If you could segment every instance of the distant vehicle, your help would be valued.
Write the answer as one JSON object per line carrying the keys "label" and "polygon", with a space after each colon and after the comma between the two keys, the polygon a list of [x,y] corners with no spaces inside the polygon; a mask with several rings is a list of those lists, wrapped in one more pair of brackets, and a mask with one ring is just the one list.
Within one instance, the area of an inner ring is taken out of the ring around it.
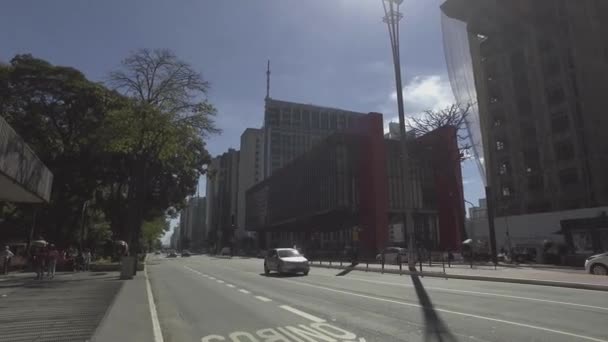
{"label": "distant vehicle", "polygon": [[597,254],[598,255],[593,255],[586,259],[585,263],[585,267],[586,271],[592,274],[599,275],[604,275],[604,276],[608,275],[608,252]]}
{"label": "distant vehicle", "polygon": [[395,247],[387,247],[381,253],[376,256],[376,260],[381,263],[382,259],[382,255],[384,252],[384,259],[385,263],[392,264],[399,264],[399,256],[401,257],[400,261],[403,263],[407,262],[408,260],[407,250],[405,248]]}
{"label": "distant vehicle", "polygon": [[184,257],[190,257],[191,255],[190,251],[186,250],[184,250],[183,252],[182,250],[181,256]]}
{"label": "distant vehicle", "polygon": [[154,254],[156,255],[160,255],[161,253],[161,252],[157,250],[157,252],[156,250]]}
{"label": "distant vehicle", "polygon": [[231,249],[228,247],[223,247],[220,252],[220,255],[231,255]]}
{"label": "distant vehicle", "polygon": [[176,252],[174,251],[172,251],[168,253],[167,257],[170,258],[176,258],[178,256]]}
{"label": "distant vehicle", "polygon": [[302,255],[301,255],[297,249],[289,248],[278,248],[269,250],[264,261],[264,271],[267,276],[271,271],[275,271],[280,274],[287,273],[296,273],[301,272],[305,275],[308,275],[310,268],[308,260]]}

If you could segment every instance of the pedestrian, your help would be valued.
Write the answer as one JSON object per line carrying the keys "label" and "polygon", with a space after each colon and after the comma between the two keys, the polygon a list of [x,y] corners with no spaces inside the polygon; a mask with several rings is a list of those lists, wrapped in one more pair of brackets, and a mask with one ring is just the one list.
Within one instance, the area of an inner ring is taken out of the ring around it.
{"label": "pedestrian", "polygon": [[33,262],[33,266],[36,273],[36,280],[42,280],[43,278],[45,265],[46,255],[45,248],[43,247],[35,247],[35,248],[32,254]]}
{"label": "pedestrian", "polygon": [[59,257],[59,253],[54,244],[50,244],[49,249],[47,255],[47,278],[52,279],[54,278],[55,273],[56,269],[57,261]]}
{"label": "pedestrian", "polygon": [[2,259],[3,270],[3,274],[8,274],[11,260],[14,255],[11,251],[9,246],[7,245],[6,244],[5,248],[0,255],[0,259]]}
{"label": "pedestrian", "polygon": [[91,262],[92,256],[92,255],[89,249],[88,248],[84,250],[83,257],[83,270],[85,271],[89,271],[89,267]]}

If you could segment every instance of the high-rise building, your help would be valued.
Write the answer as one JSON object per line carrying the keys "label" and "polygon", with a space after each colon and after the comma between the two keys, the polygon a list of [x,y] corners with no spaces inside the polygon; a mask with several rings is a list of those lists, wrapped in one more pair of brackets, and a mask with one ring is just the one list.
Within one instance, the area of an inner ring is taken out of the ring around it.
{"label": "high-rise building", "polygon": [[209,243],[219,243],[220,247],[233,245],[235,236],[235,231],[237,227],[237,217],[238,207],[237,203],[238,195],[238,180],[239,158],[239,151],[230,148],[228,151],[212,159],[207,174],[207,187],[206,192],[207,200],[207,232]]}
{"label": "high-rise building", "polygon": [[472,135],[475,154],[492,193],[491,202],[496,214],[497,241],[518,240],[524,243],[537,243],[544,240],[572,240],[567,234],[582,234],[590,241],[595,235],[589,226],[555,235],[566,220],[578,220],[599,215],[608,208],[608,117],[606,110],[604,85],[608,80],[608,1],[584,0],[448,0],[441,6],[445,51],[452,88],[458,102],[473,104],[468,127]]}
{"label": "high-rise building", "polygon": [[187,206],[181,211],[180,218],[180,225],[181,237],[183,245],[183,248],[191,248],[196,249],[202,247],[206,236],[206,197],[193,197],[188,200]]}
{"label": "high-rise building", "polygon": [[346,110],[299,103],[275,100],[267,97],[265,101],[264,130],[264,167],[265,177],[272,175],[275,171],[290,162],[296,157],[309,150],[313,146],[332,133],[354,127],[355,118],[365,114]]}
{"label": "high-rise building", "polygon": [[[606,114],[605,93],[601,85],[608,83],[608,6],[608,2],[588,0],[573,1],[561,0],[448,0],[443,4],[445,41],[452,84],[458,101],[477,102],[484,161],[489,186],[493,189],[497,216],[516,215],[603,206],[608,205],[608,141],[605,134],[608,130],[608,118]],[[461,68],[467,63],[459,63],[458,58],[469,58],[473,78],[467,80]],[[453,28],[458,26],[454,19],[462,23],[459,27],[464,34],[459,36]],[[462,51],[468,51],[470,56],[463,56]]]}
{"label": "high-rise building", "polygon": [[264,179],[264,133],[263,129],[247,128],[241,136],[238,178],[238,193],[237,224],[237,238],[241,238],[248,235],[245,231],[245,192],[252,186]]}

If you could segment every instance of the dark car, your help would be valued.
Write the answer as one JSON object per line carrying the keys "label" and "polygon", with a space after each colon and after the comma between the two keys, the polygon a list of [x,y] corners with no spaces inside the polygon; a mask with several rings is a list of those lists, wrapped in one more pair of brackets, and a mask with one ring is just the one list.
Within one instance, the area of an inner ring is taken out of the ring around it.
{"label": "dark car", "polygon": [[176,258],[178,256],[176,252],[172,251],[168,253],[167,256],[169,258]]}
{"label": "dark car", "polygon": [[191,255],[190,251],[186,250],[184,250],[183,252],[182,250],[181,256],[184,257],[190,257]]}

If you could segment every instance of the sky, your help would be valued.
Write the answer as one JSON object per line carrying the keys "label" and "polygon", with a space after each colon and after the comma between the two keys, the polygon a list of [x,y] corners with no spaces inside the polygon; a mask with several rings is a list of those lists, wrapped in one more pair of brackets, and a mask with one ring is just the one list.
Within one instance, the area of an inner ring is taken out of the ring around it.
{"label": "sky", "polygon": [[[396,121],[396,93],[387,26],[382,22],[383,12],[381,0],[212,0],[115,0],[93,1],[71,0],[38,1],[28,0],[3,0],[0,6],[0,61],[9,61],[15,54],[28,53],[55,64],[76,67],[92,80],[103,82],[128,54],[139,48],[168,48],[203,74],[204,78],[212,84],[208,99],[218,108],[217,124],[224,132],[206,139],[207,147],[212,155],[221,154],[229,148],[239,148],[240,135],[246,127],[261,127],[266,86],[266,62],[271,61],[271,77],[270,94],[272,98],[341,108],[363,112],[382,112],[386,122]],[[447,74],[442,42],[440,5],[444,0],[405,0],[401,7],[404,17],[401,22],[400,41],[406,115],[414,115],[426,109],[441,109],[454,101]],[[466,200],[475,203],[483,197],[483,184],[473,161],[463,163],[463,180]],[[198,190],[204,195],[206,183],[201,179]]]}

